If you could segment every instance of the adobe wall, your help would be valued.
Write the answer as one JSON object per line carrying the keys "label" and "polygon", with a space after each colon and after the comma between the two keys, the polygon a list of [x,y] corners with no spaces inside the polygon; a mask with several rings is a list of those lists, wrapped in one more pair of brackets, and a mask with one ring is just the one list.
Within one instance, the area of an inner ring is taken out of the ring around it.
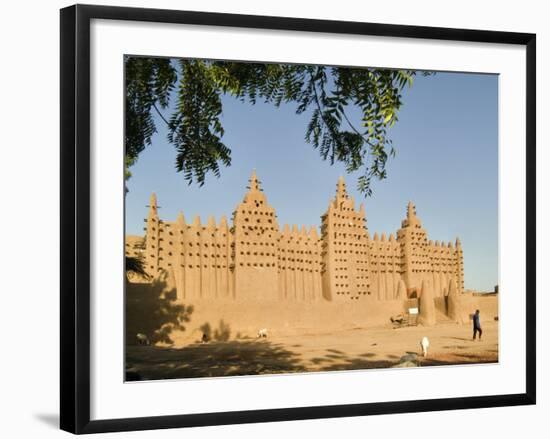
{"label": "adobe wall", "polygon": [[132,256],[143,255],[147,272],[154,278],[164,271],[170,272],[177,287],[177,295],[180,300],[270,300],[315,302],[319,301],[355,303],[363,307],[370,306],[371,301],[394,301],[401,295],[414,298],[419,296],[422,282],[431,284],[435,297],[445,297],[450,281],[455,282],[459,293],[463,291],[463,256],[460,242],[457,238],[455,245],[429,241],[412,203],[407,206],[407,214],[396,234],[375,234],[371,240],[367,226],[364,206],[356,207],[353,198],[348,195],[343,177],[338,180],[335,197],[330,200],[328,209],[321,218],[321,237],[317,233],[316,227],[290,226],[279,227],[275,210],[269,203],[254,171],[243,200],[233,212],[231,226],[223,216],[218,224],[212,216],[204,225],[199,216],[189,225],[181,212],[173,223],[159,218],[156,195],[151,196],[143,246],[136,237],[127,237],[126,254]]}
{"label": "adobe wall", "polygon": [[[201,340],[205,325],[209,326],[213,333],[217,330],[225,332],[228,338],[255,338],[259,329],[266,328],[271,336],[301,334],[317,334],[356,328],[367,328],[385,326],[390,327],[390,317],[407,312],[408,308],[419,307],[419,299],[393,300],[380,301],[375,299],[367,301],[364,306],[359,307],[353,302],[331,302],[324,300],[306,302],[294,300],[236,300],[228,298],[221,298],[215,301],[200,298],[180,300],[174,276],[164,271],[162,276],[148,283],[126,282],[126,334],[128,344],[136,343],[136,333],[144,333],[156,343],[177,346],[181,346]],[[476,309],[480,309],[482,322],[493,321],[498,314],[498,295],[486,295],[460,294],[462,320],[465,325],[471,325],[470,316]],[[436,323],[451,323],[446,314],[445,297],[434,297]],[[185,328],[178,326],[179,321]]]}
{"label": "adobe wall", "polygon": [[402,256],[401,253],[400,243],[396,241],[392,233],[388,241],[384,232],[380,240],[375,232],[373,239],[369,244],[369,254],[371,287],[371,291],[376,293],[377,300],[393,300],[397,298],[398,288],[399,281],[403,278],[403,273],[401,265]]}
{"label": "adobe wall", "polygon": [[278,301],[268,302],[253,301],[249,302],[221,301],[214,302],[198,300],[192,303],[193,311],[184,331],[174,331],[171,336],[175,346],[180,346],[201,340],[203,325],[209,324],[213,331],[226,324],[230,331],[230,338],[245,337],[256,338],[259,329],[266,328],[270,336],[302,334],[316,334],[348,329],[374,327],[384,325],[390,325],[390,317],[403,312],[403,303],[399,301],[373,302],[371,307],[360,309],[352,303],[339,303],[335,304],[327,302],[306,303],[302,302],[282,302]]}
{"label": "adobe wall", "polygon": [[277,246],[278,252],[277,266],[278,270],[278,296],[279,300],[302,301],[322,301],[321,266],[321,243],[314,227],[308,231],[303,226],[300,232],[295,224],[291,230],[289,225],[285,225],[279,237]]}

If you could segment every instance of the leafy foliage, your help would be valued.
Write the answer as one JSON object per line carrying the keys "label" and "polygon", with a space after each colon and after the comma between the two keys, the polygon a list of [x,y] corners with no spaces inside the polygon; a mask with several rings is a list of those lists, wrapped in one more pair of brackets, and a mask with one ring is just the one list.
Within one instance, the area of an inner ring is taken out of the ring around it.
{"label": "leafy foliage", "polygon": [[125,270],[127,275],[131,273],[132,274],[140,276],[148,280],[150,277],[145,268],[145,263],[142,257],[137,257],[125,256]]}
{"label": "leafy foliage", "polygon": [[180,60],[180,66],[181,72],[178,93],[177,109],[169,121],[169,141],[177,147],[176,169],[182,171],[187,181],[192,182],[194,178],[200,185],[204,184],[206,172],[211,171],[219,178],[220,173],[219,162],[226,166],[231,165],[230,149],[222,143],[221,138],[224,133],[219,117],[222,111],[222,107],[219,88],[215,81],[211,70],[206,62],[198,60],[194,61],[189,61]]}
{"label": "leafy foliage", "polygon": [[[396,154],[387,132],[397,120],[397,114],[402,105],[402,91],[407,85],[411,86],[417,72],[413,70],[400,70],[281,64],[246,63],[189,59],[182,59],[173,62],[167,59],[128,57],[126,61],[127,102],[126,107],[126,147],[127,163],[131,165],[143,149],[151,143],[151,137],[156,130],[152,113],[156,110],[168,127],[168,139],[177,149],[176,167],[189,184],[196,182],[202,186],[209,172],[219,177],[220,167],[231,165],[231,151],[222,141],[224,131],[220,119],[222,112],[221,96],[225,94],[252,104],[261,101],[278,106],[284,103],[296,103],[296,114],[307,113],[312,115],[305,131],[305,140],[318,150],[323,160],[344,163],[348,172],[364,169],[358,181],[358,190],[367,195],[371,195],[371,178],[385,179],[387,158]],[[158,107],[164,109],[168,107],[171,91],[176,87],[174,111],[169,119],[164,118]],[[362,120],[352,121],[349,114],[358,110]]]}
{"label": "leafy foliage", "polygon": [[170,60],[163,58],[125,57],[125,66],[126,99],[125,106],[125,152],[128,160],[132,163],[147,145],[151,145],[151,137],[157,131],[152,115],[152,108],[158,109],[157,104],[162,108],[167,108],[170,94],[177,79],[177,73]]}

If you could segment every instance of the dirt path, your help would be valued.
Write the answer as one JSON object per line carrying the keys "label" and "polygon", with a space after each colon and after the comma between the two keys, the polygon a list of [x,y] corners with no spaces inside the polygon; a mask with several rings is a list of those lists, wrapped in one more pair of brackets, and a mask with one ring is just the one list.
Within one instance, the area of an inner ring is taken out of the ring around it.
{"label": "dirt path", "polygon": [[412,353],[421,355],[420,341],[423,336],[428,336],[430,343],[428,359],[422,359],[422,364],[454,363],[491,362],[498,361],[498,326],[496,322],[485,325],[482,341],[472,341],[471,325],[441,324],[429,329],[421,326],[395,329],[381,328],[364,330],[358,329],[335,334],[302,336],[302,337],[277,338],[273,340],[284,344],[294,351],[298,351],[307,370],[327,370],[356,369],[378,367],[389,367],[397,363],[402,356]]}
{"label": "dirt path", "polygon": [[392,367],[398,364],[403,356],[420,354],[420,339],[426,335],[430,341],[429,356],[425,359],[419,357],[419,366],[498,362],[498,322],[490,322],[484,325],[483,340],[472,341],[471,325],[458,325],[451,323],[443,323],[430,328],[419,327],[408,327],[396,329],[389,327],[350,330],[324,334],[307,333],[291,336],[272,336],[266,339],[242,339],[202,344],[193,344],[180,349],[160,348],[148,346],[127,346],[127,380],[220,376],[313,371],[347,370]]}

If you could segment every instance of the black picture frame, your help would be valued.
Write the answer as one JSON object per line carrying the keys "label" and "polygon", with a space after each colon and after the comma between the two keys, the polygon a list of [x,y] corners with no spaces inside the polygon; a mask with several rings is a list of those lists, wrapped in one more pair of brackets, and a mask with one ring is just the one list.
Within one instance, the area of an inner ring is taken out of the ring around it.
{"label": "black picture frame", "polygon": [[[167,10],[81,5],[74,5],[61,10],[60,35],[61,60],[60,64],[61,106],[60,114],[61,148],[61,219],[60,223],[61,279],[60,424],[62,429],[76,434],[167,428],[357,416],[536,404],[536,186],[536,72],[536,34],[352,22]],[[322,406],[214,413],[187,414],[120,419],[90,420],[90,135],[90,23],[92,19],[122,20],[279,30],[285,30],[455,41],[510,44],[526,46],[526,157],[527,161],[526,202],[526,358],[526,392],[515,394]]]}

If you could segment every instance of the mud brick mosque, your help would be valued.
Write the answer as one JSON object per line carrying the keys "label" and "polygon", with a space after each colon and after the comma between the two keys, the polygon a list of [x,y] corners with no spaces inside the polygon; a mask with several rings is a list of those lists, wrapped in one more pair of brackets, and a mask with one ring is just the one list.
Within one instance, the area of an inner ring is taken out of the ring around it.
{"label": "mud brick mosque", "polygon": [[423,284],[429,284],[434,298],[448,296],[450,288],[459,293],[464,292],[463,269],[463,252],[458,237],[455,244],[429,240],[411,201],[407,207],[406,216],[396,234],[370,235],[366,225],[365,209],[363,203],[356,209],[354,199],[347,194],[345,182],[342,177],[337,181],[336,193],[321,218],[320,235],[316,228],[286,224],[280,229],[274,207],[269,204],[255,172],[253,171],[245,197],[232,214],[231,225],[224,216],[217,223],[212,216],[204,225],[198,216],[189,224],[181,212],[175,221],[159,219],[156,195],[151,196],[144,237],[126,237],[126,255],[143,255],[147,272],[154,277],[162,273],[170,273],[179,300],[192,301],[278,302],[367,303],[413,299],[419,296]]}

